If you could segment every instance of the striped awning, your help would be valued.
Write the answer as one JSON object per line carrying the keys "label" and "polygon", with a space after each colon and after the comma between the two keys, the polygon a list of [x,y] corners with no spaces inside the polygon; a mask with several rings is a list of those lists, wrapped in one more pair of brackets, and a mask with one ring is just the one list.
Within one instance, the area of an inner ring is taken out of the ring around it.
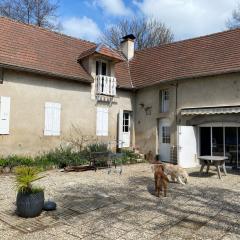
{"label": "striped awning", "polygon": [[181,111],[181,115],[185,116],[188,115],[205,115],[222,114],[227,114],[240,113],[240,106],[234,106],[230,107],[214,107],[196,108],[190,108],[182,109]]}

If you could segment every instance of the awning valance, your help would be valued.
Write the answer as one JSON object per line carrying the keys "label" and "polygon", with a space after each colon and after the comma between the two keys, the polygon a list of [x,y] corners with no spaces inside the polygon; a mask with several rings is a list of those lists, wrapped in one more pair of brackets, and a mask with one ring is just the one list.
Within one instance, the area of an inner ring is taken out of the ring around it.
{"label": "awning valance", "polygon": [[222,114],[227,114],[240,113],[240,106],[232,106],[228,107],[214,107],[196,108],[190,108],[182,109],[181,111],[181,115],[185,116],[188,115],[205,115]]}

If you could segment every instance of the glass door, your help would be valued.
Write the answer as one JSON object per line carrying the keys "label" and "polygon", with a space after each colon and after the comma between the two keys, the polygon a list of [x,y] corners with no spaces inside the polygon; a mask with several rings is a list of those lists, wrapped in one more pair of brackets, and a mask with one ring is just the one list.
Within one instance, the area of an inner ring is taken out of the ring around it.
{"label": "glass door", "polygon": [[200,130],[200,155],[202,156],[211,155],[211,127],[201,127]]}
{"label": "glass door", "polygon": [[200,155],[205,156],[203,155],[218,156],[227,156],[229,160],[226,160],[226,165],[234,167],[240,167],[239,163],[240,159],[240,127],[200,127],[200,143],[199,141],[200,148],[200,152],[199,150]]}
{"label": "glass door", "polygon": [[229,157],[228,158],[228,160],[226,160],[226,165],[235,166],[233,167],[237,166],[238,150],[238,141],[237,136],[238,128],[234,127],[225,127],[225,156]]}
{"label": "glass door", "polygon": [[212,155],[215,156],[224,156],[224,139],[223,134],[224,128],[222,127],[212,127]]}

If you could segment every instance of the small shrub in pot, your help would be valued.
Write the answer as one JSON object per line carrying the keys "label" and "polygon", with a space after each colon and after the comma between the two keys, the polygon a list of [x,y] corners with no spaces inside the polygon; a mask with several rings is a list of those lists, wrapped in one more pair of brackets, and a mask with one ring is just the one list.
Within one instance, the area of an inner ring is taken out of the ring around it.
{"label": "small shrub in pot", "polygon": [[40,171],[36,168],[32,167],[17,167],[15,170],[16,177],[16,181],[18,190],[16,202],[17,208],[17,214],[22,217],[27,218],[32,218],[37,216],[40,215],[43,209],[44,203],[44,192],[42,188],[38,188],[33,186],[32,183],[42,178],[38,175]]}

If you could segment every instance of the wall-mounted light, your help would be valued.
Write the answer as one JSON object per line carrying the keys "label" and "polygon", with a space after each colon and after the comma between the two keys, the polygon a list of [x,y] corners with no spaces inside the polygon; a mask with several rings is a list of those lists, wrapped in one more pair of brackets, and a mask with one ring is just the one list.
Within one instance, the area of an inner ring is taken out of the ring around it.
{"label": "wall-mounted light", "polygon": [[145,108],[146,115],[151,115],[152,107],[150,106]]}

